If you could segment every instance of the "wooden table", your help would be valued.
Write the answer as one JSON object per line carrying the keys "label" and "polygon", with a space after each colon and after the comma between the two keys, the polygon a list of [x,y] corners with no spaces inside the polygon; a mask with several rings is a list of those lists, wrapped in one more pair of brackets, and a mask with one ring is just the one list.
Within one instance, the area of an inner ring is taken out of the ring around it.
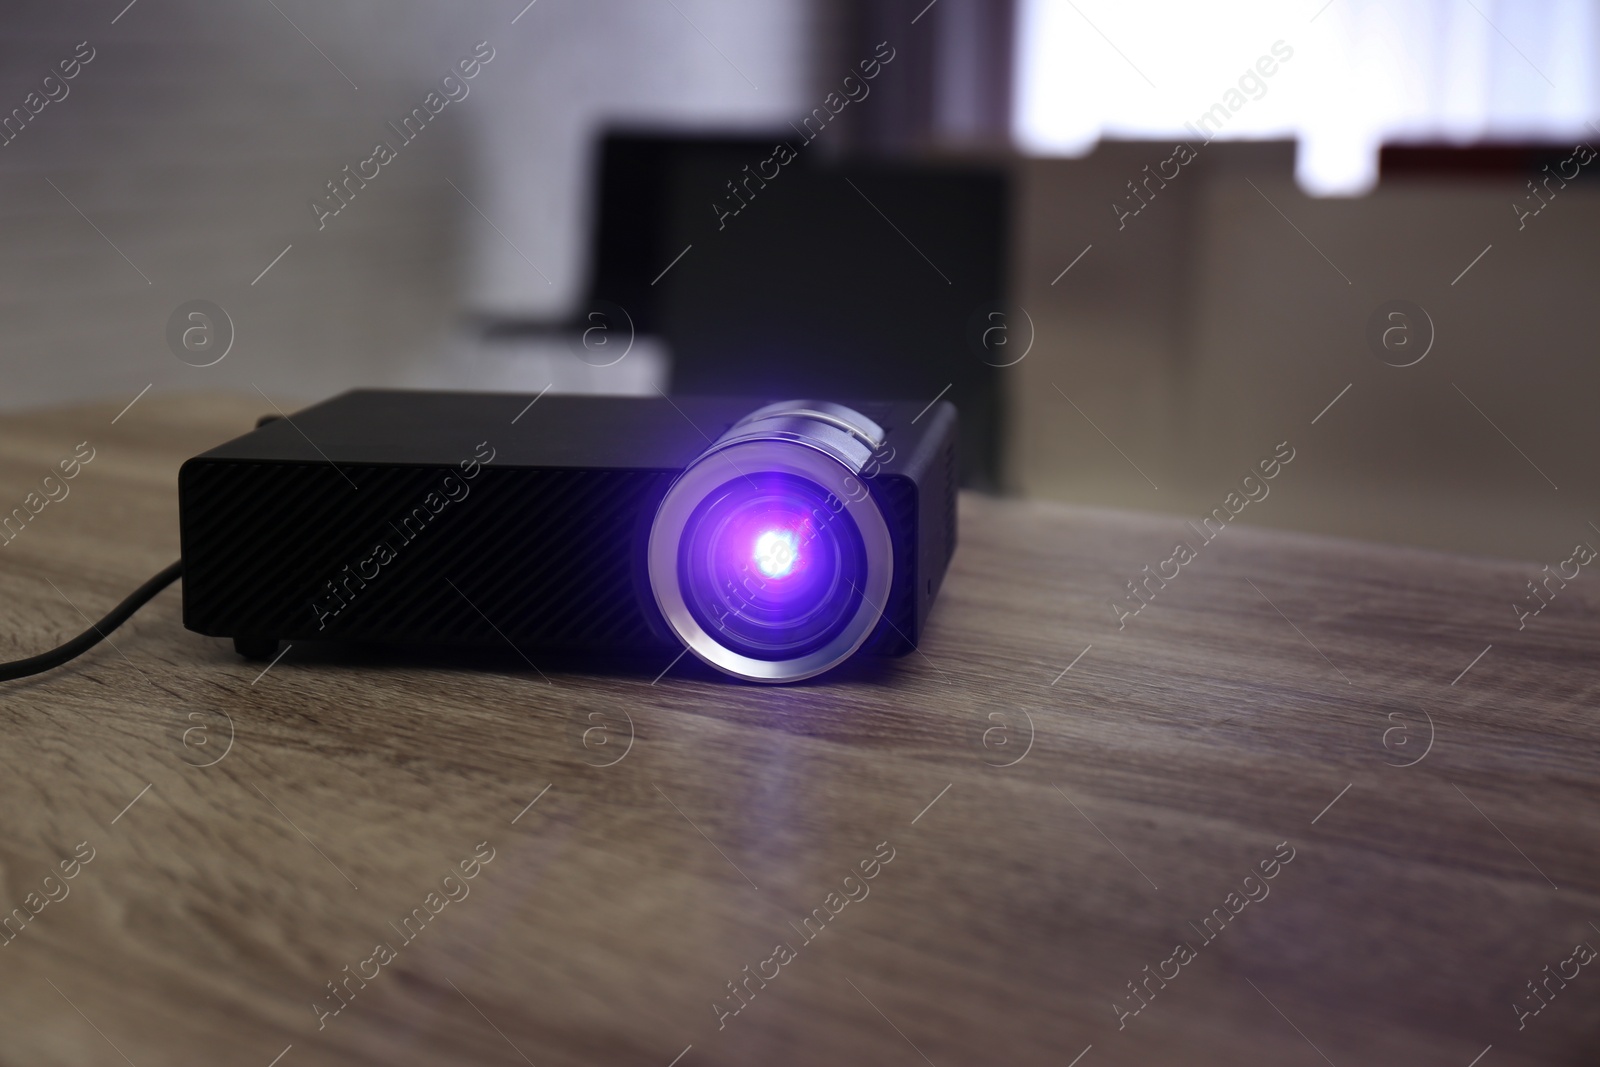
{"label": "wooden table", "polygon": [[[550,683],[513,665],[353,661],[293,648],[267,671],[181,626],[179,593],[166,591],[102,647],[54,674],[0,686],[1,908],[41,909],[0,947],[0,1063],[157,1064],[905,1064],[1592,1064],[1600,1047],[1600,967],[1570,962],[1580,941],[1600,948],[1599,578],[1586,569],[1520,632],[1511,608],[1539,567],[1232,527],[1119,630],[1107,602],[1186,534],[1179,519],[964,498],[960,548],[920,654],[790,689],[736,686],[682,663],[659,679],[553,673]],[[259,399],[147,396],[114,422],[122,403],[0,418],[0,505],[9,510],[83,440],[96,457],[0,554],[0,656],[19,658],[76,632],[177,555],[176,470],[182,459],[251,426]],[[1525,982],[1579,968],[1536,1014]]]}

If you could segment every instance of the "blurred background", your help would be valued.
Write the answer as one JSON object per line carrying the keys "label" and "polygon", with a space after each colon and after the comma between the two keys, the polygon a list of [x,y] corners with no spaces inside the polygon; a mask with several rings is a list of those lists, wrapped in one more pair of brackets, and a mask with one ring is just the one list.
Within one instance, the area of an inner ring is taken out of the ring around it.
{"label": "blurred background", "polygon": [[1241,522],[1543,561],[1564,558],[1598,521],[1593,343],[1600,191],[1600,4],[1592,0],[1328,0],[1194,4],[1100,0],[334,0],[21,2],[0,11],[0,407],[129,401],[144,391],[258,394],[288,408],[359,385],[647,394],[657,391],[952,398],[963,413],[964,481],[977,490],[1200,517],[1285,440],[1297,457]]}

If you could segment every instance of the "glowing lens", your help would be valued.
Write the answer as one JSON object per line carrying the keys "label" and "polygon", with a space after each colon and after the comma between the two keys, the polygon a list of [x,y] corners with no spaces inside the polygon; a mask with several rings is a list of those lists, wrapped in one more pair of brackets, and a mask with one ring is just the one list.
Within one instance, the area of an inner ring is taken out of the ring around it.
{"label": "glowing lens", "polygon": [[858,610],[866,567],[865,545],[853,518],[828,491],[813,481],[786,473],[752,472],[748,477],[737,477],[708,492],[687,521],[679,547],[679,580],[689,612],[723,646],[745,656],[778,661],[802,657],[833,641]]}
{"label": "glowing lens", "polygon": [[761,573],[768,578],[782,578],[788,576],[793,570],[798,557],[798,545],[796,535],[790,530],[768,530],[757,538],[754,549],[754,560]]}

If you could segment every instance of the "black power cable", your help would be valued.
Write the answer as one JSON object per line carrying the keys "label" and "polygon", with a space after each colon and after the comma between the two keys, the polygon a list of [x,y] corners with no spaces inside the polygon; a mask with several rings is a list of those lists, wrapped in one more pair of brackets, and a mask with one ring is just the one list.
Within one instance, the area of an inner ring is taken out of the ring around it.
{"label": "black power cable", "polygon": [[179,560],[163,570],[137,589],[88,630],[69,641],[47,652],[28,658],[0,664],[0,681],[6,681],[38,674],[62,665],[92,648],[160,592],[181,577],[184,564]]}

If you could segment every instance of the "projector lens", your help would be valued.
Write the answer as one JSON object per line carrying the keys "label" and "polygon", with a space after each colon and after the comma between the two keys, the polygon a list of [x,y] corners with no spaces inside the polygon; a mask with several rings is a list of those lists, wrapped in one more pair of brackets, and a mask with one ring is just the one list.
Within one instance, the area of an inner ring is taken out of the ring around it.
{"label": "projector lens", "polygon": [[765,531],[758,536],[754,548],[754,561],[763,576],[774,579],[786,577],[792,572],[797,561],[798,549],[798,537],[792,529],[774,529]]}
{"label": "projector lens", "polygon": [[689,520],[679,557],[679,582],[691,613],[704,630],[717,636],[723,645],[752,658],[783,661],[817,651],[839,635],[860,602],[866,561],[860,534],[848,512],[830,512],[826,489],[790,474],[764,472],[726,481],[706,497]]}
{"label": "projector lens", "polygon": [[848,409],[808,401],[765,407],[740,422],[681,474],[663,501],[650,534],[649,569],[655,598],[670,626],[701,659],[726,672],[748,680],[775,682],[798,680],[824,671],[852,655],[873,629],[888,598],[893,556],[887,525],[859,474],[883,435],[877,425]]}

